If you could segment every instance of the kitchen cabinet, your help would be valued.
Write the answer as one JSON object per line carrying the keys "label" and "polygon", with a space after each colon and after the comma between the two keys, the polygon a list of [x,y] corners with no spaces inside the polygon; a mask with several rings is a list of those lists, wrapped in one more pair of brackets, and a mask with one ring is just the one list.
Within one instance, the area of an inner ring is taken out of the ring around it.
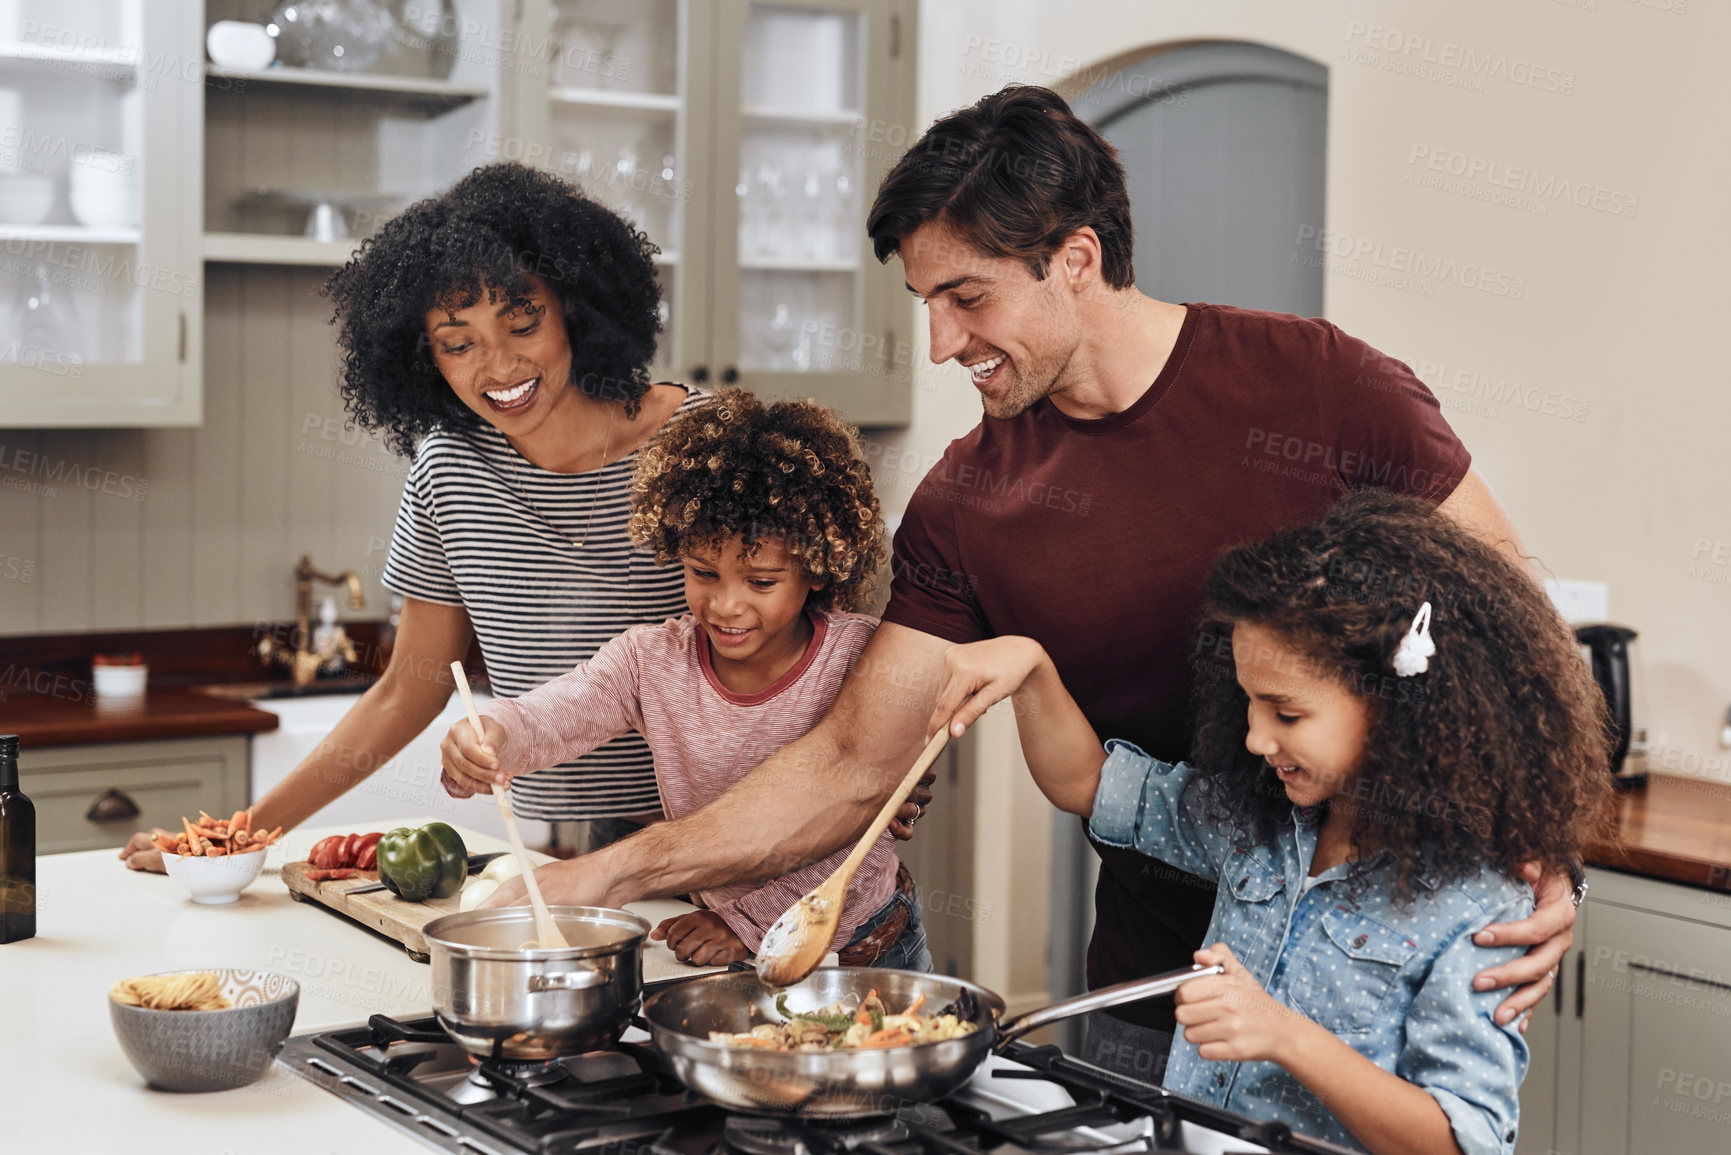
{"label": "kitchen cabinet", "polygon": [[147,6],[145,0],[17,0],[0,6],[0,415],[8,427],[183,426],[200,422],[201,283],[197,167],[187,165],[187,141],[198,141],[203,32],[197,5]]}
{"label": "kitchen cabinet", "polygon": [[866,426],[904,425],[911,414],[911,354],[899,274],[876,263],[864,233],[865,214],[878,183],[912,138],[915,0],[781,0],[773,4],[724,0],[560,0],[527,6],[518,41],[516,129],[490,145],[491,157],[538,163],[585,188],[638,225],[659,247],[665,329],[655,368],[656,376],[702,384],[739,384],[771,397],[812,397]]}
{"label": "kitchen cabinet", "polygon": [[1590,871],[1590,894],[1576,929],[1576,944],[1563,964],[1563,995],[1548,1001],[1529,1031],[1536,1059],[1523,1092],[1522,1150],[1604,1155],[1653,1151],[1706,1152],[1731,1148],[1731,895],[1607,871]]}
{"label": "kitchen cabinet", "polygon": [[[205,62],[204,31],[218,19],[259,20],[266,5],[243,0],[175,4],[143,21],[144,0],[18,0],[19,32],[0,27],[0,157],[0,319],[0,424],[22,427],[196,425],[201,421],[203,285],[213,266],[334,268],[383,220],[482,164],[506,158],[551,168],[630,218],[660,247],[664,331],[654,375],[699,384],[740,384],[772,397],[812,397],[868,427],[905,424],[911,413],[912,352],[899,275],[875,262],[864,234],[864,215],[879,181],[912,138],[916,0],[566,0],[533,4],[453,0],[391,6],[399,25],[378,61],[355,73],[301,66],[238,71]],[[93,166],[56,158],[42,141],[65,141],[63,152],[132,168],[139,210],[126,222],[81,224],[70,204],[68,171]],[[34,189],[28,165],[41,168],[57,199],[42,223],[24,224]]]}
{"label": "kitchen cabinet", "polygon": [[[474,145],[499,133],[503,59],[482,41],[498,39],[503,13],[499,0],[428,0],[380,7],[398,10],[398,20],[376,60],[364,69],[338,71],[322,58],[308,62],[294,51],[267,70],[239,70],[208,65],[204,82],[202,146],[186,148],[202,158],[204,216],[203,259],[212,263],[332,266],[346,262],[359,240],[411,202],[439,192],[479,162]],[[262,20],[269,5],[233,0],[210,0],[204,6],[204,26],[223,20]]]}
{"label": "kitchen cabinet", "polygon": [[158,826],[178,830],[182,816],[196,816],[201,808],[225,816],[247,805],[248,739],[243,734],[202,738],[26,748],[20,754],[21,786],[37,807],[37,853],[45,854],[118,847],[134,832]]}

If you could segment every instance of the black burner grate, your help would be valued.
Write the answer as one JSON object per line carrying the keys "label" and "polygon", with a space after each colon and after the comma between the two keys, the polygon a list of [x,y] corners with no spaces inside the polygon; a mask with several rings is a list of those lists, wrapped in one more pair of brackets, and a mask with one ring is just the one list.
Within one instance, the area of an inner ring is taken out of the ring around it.
{"label": "black burner grate", "polygon": [[[1182,1150],[1182,1123],[1196,1125],[1284,1152],[1333,1155],[1343,1149],[1290,1133],[1282,1124],[1263,1124],[1070,1059],[1056,1048],[1010,1044],[1004,1055],[1027,1069],[996,1069],[991,1080],[975,1080],[988,1095],[960,1093],[938,1103],[907,1105],[892,1117],[836,1123],[735,1114],[681,1086],[652,1047],[626,1044],[544,1065],[477,1063],[431,1017],[400,1021],[376,1015],[364,1026],[290,1039],[281,1058],[290,1068],[434,1147],[463,1155],[787,1155],[1125,1155]],[[1009,1111],[992,1104],[992,1092],[1015,1101],[1017,1081],[1056,1084],[1075,1104],[1047,1112]]]}

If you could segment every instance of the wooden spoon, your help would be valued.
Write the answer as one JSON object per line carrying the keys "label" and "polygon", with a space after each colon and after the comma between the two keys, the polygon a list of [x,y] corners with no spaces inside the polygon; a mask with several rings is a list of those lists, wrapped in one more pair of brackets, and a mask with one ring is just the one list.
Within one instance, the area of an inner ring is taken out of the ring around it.
{"label": "wooden spoon", "polygon": [[813,971],[830,948],[849,885],[855,873],[917,783],[941,751],[949,738],[948,724],[934,736],[863,835],[851,854],[826,880],[782,914],[765,935],[758,950],[756,969],[760,979],[773,986],[787,986],[801,981]]}
{"label": "wooden spoon", "polygon": [[[522,839],[504,788],[501,784],[493,782],[492,790],[523,877],[533,912],[539,946],[543,948],[565,948],[569,946],[551,915],[541,893],[526,847]],[[456,686],[461,695],[467,711],[468,719],[478,742],[484,733],[472,694],[460,661],[454,661],[451,666]]]}

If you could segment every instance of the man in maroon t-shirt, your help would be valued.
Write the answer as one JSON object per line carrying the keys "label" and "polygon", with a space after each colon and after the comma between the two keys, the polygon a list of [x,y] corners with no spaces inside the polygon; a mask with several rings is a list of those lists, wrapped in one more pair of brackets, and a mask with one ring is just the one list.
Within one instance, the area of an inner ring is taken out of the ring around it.
{"label": "man in maroon t-shirt", "polygon": [[[937,123],[886,176],[867,223],[881,260],[899,253],[909,287],[930,309],[932,360],[965,365],[981,397],[986,419],[951,447],[915,492],[895,541],[892,598],[881,625],[831,711],[811,733],[765,762],[710,807],[573,862],[543,868],[559,901],[615,903],[762,876],[831,852],[859,831],[920,749],[948,646],[1012,632],[1040,641],[1102,738],[1121,737],[1173,762],[1187,754],[1189,662],[1205,572],[1221,548],[1315,518],[1349,488],[1378,484],[1425,496],[1483,537],[1518,552],[1517,536],[1423,385],[1407,368],[1323,321],[1206,305],[1176,305],[1152,300],[1133,287],[1129,198],[1112,148],[1044,88],[1009,88]],[[1213,900],[1209,884],[1128,852],[1104,851],[1088,977],[1094,986],[1184,966],[1202,942]],[[1543,997],[1574,922],[1566,880],[1545,878],[1530,919],[1486,929],[1496,942],[1541,945],[1480,979],[1491,987],[1524,984],[1497,1011],[1504,1022]],[[1147,1077],[1162,1066],[1173,1023],[1169,1001],[1119,1010],[1091,1025],[1089,1058]]]}
{"label": "man in maroon t-shirt", "polygon": [[[1189,661],[1206,572],[1222,549],[1316,518],[1347,490],[1375,484],[1421,496],[1518,553],[1516,535],[1428,390],[1406,367],[1324,321],[1210,305],[1173,305],[1148,298],[1133,288],[1129,200],[1111,149],[1049,91],[1026,87],[998,93],[936,124],[887,175],[867,223],[881,260],[900,253],[908,286],[930,310],[931,360],[967,366],[987,416],[948,450],[915,491],[894,544],[892,597],[883,622],[961,644],[1012,632],[1039,640],[1102,739],[1121,737],[1172,763],[1188,754]],[[1213,906],[1213,886],[1135,853],[1096,846],[1102,860],[1087,978],[1093,988],[1185,965],[1202,941]],[[1095,1016],[1085,1057],[1145,1075],[1158,1072],[1174,1026],[1170,1000],[1156,1001]]]}

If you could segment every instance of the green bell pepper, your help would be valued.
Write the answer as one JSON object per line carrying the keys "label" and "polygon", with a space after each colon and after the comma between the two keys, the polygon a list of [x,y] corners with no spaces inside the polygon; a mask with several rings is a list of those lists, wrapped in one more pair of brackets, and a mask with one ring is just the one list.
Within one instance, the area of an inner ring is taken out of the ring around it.
{"label": "green bell pepper", "polygon": [[380,879],[391,892],[410,902],[454,896],[461,890],[467,874],[468,856],[460,835],[446,823],[434,822],[418,829],[398,828],[384,835],[377,845],[377,860]]}

